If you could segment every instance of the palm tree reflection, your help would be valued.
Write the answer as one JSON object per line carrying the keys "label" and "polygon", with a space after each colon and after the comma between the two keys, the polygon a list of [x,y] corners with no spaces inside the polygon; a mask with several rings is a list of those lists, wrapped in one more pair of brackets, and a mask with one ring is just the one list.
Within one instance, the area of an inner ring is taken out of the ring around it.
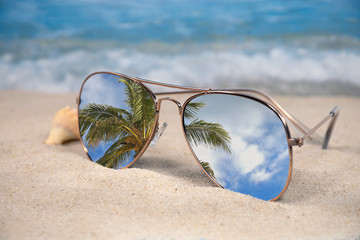
{"label": "palm tree reflection", "polygon": [[101,165],[112,168],[119,168],[122,164],[126,164],[138,155],[150,136],[152,131],[155,114],[154,102],[149,93],[142,87],[132,81],[120,78],[117,82],[125,84],[125,93],[127,97],[125,103],[128,109],[117,108],[109,105],[93,103],[87,104],[84,108],[79,111],[79,115],[80,129],[83,140],[87,147],[95,151],[102,145],[113,142],[112,144],[97,161]]}

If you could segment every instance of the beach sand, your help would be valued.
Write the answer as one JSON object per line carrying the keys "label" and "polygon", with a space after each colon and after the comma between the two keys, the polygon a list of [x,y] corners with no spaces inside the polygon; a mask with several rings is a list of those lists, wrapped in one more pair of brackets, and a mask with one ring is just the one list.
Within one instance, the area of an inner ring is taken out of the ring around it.
{"label": "beach sand", "polygon": [[[79,141],[53,146],[44,144],[50,129],[55,112],[68,105],[75,108],[76,94],[50,94],[15,91],[1,91],[0,99],[0,239],[360,239],[360,98],[346,97],[296,97],[280,96],[274,97],[282,106],[308,126],[313,126],[323,119],[336,104],[342,109],[328,149],[323,151],[318,143],[306,143],[302,148],[294,147],[294,160],[292,180],[287,190],[281,199],[275,202],[267,202],[216,187],[204,174],[193,158],[185,142],[176,105],[170,102],[163,103],[160,121],[168,122],[168,127],[156,145],[152,147],[130,168],[122,170],[108,169],[90,161],[83,151]],[[320,130],[322,134],[326,127]]]}

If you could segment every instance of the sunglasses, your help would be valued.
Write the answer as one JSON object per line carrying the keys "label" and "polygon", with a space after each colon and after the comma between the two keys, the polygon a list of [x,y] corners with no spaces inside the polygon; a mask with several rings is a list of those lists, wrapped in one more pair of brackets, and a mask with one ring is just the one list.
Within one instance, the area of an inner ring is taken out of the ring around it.
{"label": "sunglasses", "polygon": [[[97,72],[88,76],[83,83],[77,100],[78,108],[79,129],[83,148],[91,160],[106,167],[117,169],[127,168],[136,162],[150,145],[160,137],[167,123],[159,127],[159,114],[162,102],[167,101],[175,103],[178,107],[182,122],[182,127],[186,141],[196,161],[207,176],[218,186],[263,200],[274,201],[282,196],[289,184],[291,178],[293,158],[292,146],[300,146],[322,125],[327,121],[331,120],[323,141],[323,149],[327,148],[340,109],[336,107],[318,124],[313,129],[308,130],[288,113],[275,101],[263,92],[249,89],[231,90],[220,90],[204,89],[176,86],[127,76],[122,74],[110,72]],[[164,92],[154,93],[147,85],[177,89],[173,92]],[[292,139],[287,121],[305,136]],[[185,93],[191,95],[182,103],[175,97]]]}

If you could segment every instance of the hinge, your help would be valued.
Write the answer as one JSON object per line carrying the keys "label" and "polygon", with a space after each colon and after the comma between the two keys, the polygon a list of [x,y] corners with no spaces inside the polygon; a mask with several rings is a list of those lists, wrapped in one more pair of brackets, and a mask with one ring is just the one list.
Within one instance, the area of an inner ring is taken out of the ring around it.
{"label": "hinge", "polygon": [[290,138],[288,141],[289,145],[292,146],[299,146],[299,147],[303,146],[304,142],[303,138],[299,137],[301,138]]}

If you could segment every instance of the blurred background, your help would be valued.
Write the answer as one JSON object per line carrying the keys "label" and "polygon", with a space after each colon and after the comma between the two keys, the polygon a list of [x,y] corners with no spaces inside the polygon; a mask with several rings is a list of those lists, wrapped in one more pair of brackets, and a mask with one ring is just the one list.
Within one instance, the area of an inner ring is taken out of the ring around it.
{"label": "blurred background", "polygon": [[16,89],[52,92],[77,92],[86,76],[93,72],[102,70],[119,72],[132,76],[170,83],[201,87],[249,87],[261,89],[271,93],[307,95],[360,95],[360,1],[350,0],[321,0],[315,1],[297,0],[291,1],[247,0],[122,0],[48,0],[0,0],[0,89]]}

